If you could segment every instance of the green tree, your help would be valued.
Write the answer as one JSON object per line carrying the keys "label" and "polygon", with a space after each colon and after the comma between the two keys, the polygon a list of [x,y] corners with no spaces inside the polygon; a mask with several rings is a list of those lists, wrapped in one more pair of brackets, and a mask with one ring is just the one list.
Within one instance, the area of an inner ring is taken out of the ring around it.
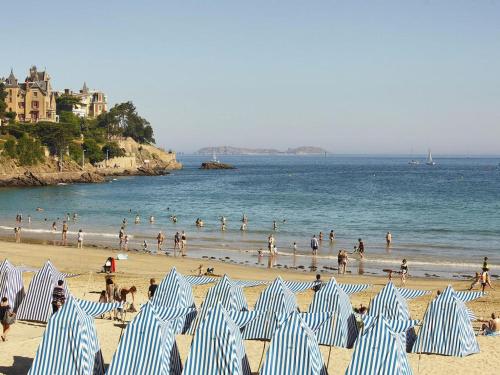
{"label": "green tree", "polygon": [[104,155],[101,149],[97,143],[94,139],[88,139],[83,143],[83,147],[85,151],[85,156],[87,160],[88,160],[93,164],[100,161],[104,160]]}
{"label": "green tree", "polygon": [[37,139],[30,138],[26,133],[18,140],[16,150],[17,158],[21,165],[33,165],[44,160],[44,153],[43,148],[40,141]]}
{"label": "green tree", "polygon": [[115,105],[110,111],[99,116],[97,120],[97,126],[105,129],[109,139],[112,135],[121,135],[126,137],[130,137],[140,143],[154,143],[153,130],[149,122],[138,114],[136,108],[131,101]]}
{"label": "green tree", "polygon": [[71,112],[76,104],[78,104],[81,102],[79,98],[70,94],[64,94],[56,98],[56,113],[60,115],[61,113],[65,111],[67,112]]}
{"label": "green tree", "polygon": [[125,155],[125,151],[119,147],[119,145],[115,142],[110,142],[105,145],[104,145],[102,149],[103,155],[106,155],[107,152],[109,158],[124,156]]}
{"label": "green tree", "polygon": [[5,118],[7,118],[10,125],[11,124],[15,124],[15,120],[17,115],[15,112],[11,111],[5,113]]}
{"label": "green tree", "polygon": [[50,152],[54,155],[58,155],[63,152],[65,152],[70,142],[75,138],[75,134],[74,129],[71,129],[71,127],[64,126],[64,124],[49,122],[39,122],[36,126],[34,126],[36,135],[44,145],[48,147]]}
{"label": "green tree", "polygon": [[4,154],[9,157],[12,158],[16,158],[17,156],[16,143],[15,138],[11,137],[10,136],[4,144]]}
{"label": "green tree", "polygon": [[7,96],[7,92],[5,89],[5,84],[1,82],[0,83],[0,120],[2,120],[5,116],[6,112],[7,104],[5,101],[5,99]]}
{"label": "green tree", "polygon": [[83,149],[82,150],[82,145],[79,144],[74,142],[70,142],[72,143],[69,143],[68,148],[69,154],[72,159],[78,163],[81,163],[82,159]]}

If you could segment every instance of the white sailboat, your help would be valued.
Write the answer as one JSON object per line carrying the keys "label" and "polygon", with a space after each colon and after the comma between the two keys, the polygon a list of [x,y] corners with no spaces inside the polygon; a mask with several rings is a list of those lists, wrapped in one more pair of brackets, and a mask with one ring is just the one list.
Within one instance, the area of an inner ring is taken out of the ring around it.
{"label": "white sailboat", "polygon": [[410,165],[419,165],[420,163],[420,161],[416,159],[413,158],[413,150],[412,148],[411,153],[412,159],[407,163]]}
{"label": "white sailboat", "polygon": [[428,157],[426,163],[426,164],[432,166],[436,165],[437,164],[433,161],[432,156],[431,150],[429,149],[428,153]]}
{"label": "white sailboat", "polygon": [[215,163],[219,163],[219,160],[217,159],[215,151],[214,150],[212,157],[212,162]]}

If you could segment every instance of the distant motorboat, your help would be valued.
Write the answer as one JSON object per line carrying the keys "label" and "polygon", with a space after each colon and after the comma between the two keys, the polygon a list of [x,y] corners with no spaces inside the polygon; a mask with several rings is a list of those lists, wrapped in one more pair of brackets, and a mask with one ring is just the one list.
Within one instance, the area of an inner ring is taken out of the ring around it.
{"label": "distant motorboat", "polygon": [[413,159],[407,163],[410,165],[418,165],[421,163],[417,160]]}
{"label": "distant motorboat", "polygon": [[426,164],[432,166],[436,165],[437,164],[433,161],[432,156],[431,150],[429,148]]}

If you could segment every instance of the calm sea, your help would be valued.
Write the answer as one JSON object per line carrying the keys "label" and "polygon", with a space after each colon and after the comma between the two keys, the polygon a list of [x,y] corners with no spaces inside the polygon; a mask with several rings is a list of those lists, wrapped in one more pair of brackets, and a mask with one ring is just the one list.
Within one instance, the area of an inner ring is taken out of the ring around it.
{"label": "calm sea", "polygon": [[[140,248],[144,238],[154,248],[156,234],[161,229],[168,237],[168,247],[176,230],[185,230],[188,236],[189,256],[222,258],[229,257],[226,261],[240,262],[267,267],[268,260],[257,258],[256,249],[267,247],[267,236],[273,232],[272,223],[276,220],[278,228],[275,234],[280,255],[275,261],[279,266],[311,268],[336,267],[336,253],[341,247],[351,250],[359,237],[364,240],[367,259],[361,263],[354,256],[349,265],[351,272],[380,273],[383,268],[398,269],[402,258],[408,258],[410,273],[417,275],[457,276],[479,270],[484,256],[489,256],[492,274],[499,274],[500,256],[500,181],[499,158],[437,158],[437,166],[409,165],[408,158],[316,156],[282,156],[222,157],[222,161],[234,164],[237,170],[204,171],[197,168],[206,157],[181,156],[185,168],[163,177],[123,177],[103,184],[77,185],[0,190],[0,236],[12,236],[17,212],[23,215],[23,238],[34,237],[52,241],[60,237],[49,232],[52,221],[58,221],[58,231],[65,213],[78,213],[78,222],[70,222],[70,240],[74,240],[76,231],[82,228],[86,234],[85,241],[117,247],[117,236],[123,217],[129,221],[126,230],[132,236],[130,248]],[[325,237],[317,259],[310,258],[309,242],[312,235],[321,231]],[[249,220],[247,232],[240,232],[240,221],[244,212]],[[393,246],[385,247],[385,234],[388,230],[393,234]],[[227,218],[227,230],[222,234],[219,219],[222,215]],[[299,246],[298,256],[290,255],[294,240]],[[195,228],[196,217],[204,220],[205,228]],[[333,229],[337,240],[330,244],[327,234]],[[133,224],[136,213],[140,215],[142,224]],[[150,214],[156,218],[155,224],[148,223]],[[177,215],[178,222],[173,224],[170,215]],[[32,224],[27,223],[27,215],[32,216]],[[36,207],[43,207],[43,212],[36,212]]]}

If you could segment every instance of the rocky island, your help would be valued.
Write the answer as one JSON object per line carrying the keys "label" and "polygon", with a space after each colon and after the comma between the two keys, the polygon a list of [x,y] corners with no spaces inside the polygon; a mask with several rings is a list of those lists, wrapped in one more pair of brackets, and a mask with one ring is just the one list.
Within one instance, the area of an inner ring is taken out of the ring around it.
{"label": "rocky island", "polygon": [[324,149],[319,147],[309,146],[305,146],[294,148],[289,148],[285,151],[281,151],[276,149],[250,148],[241,148],[229,146],[219,146],[217,147],[206,147],[201,149],[197,151],[197,154],[202,155],[210,155],[214,154],[221,155],[323,155],[329,153]]}
{"label": "rocky island", "polygon": [[217,161],[211,161],[207,162],[203,162],[201,165],[200,169],[211,170],[230,169],[234,169],[236,168],[232,165],[226,163],[222,163]]}

